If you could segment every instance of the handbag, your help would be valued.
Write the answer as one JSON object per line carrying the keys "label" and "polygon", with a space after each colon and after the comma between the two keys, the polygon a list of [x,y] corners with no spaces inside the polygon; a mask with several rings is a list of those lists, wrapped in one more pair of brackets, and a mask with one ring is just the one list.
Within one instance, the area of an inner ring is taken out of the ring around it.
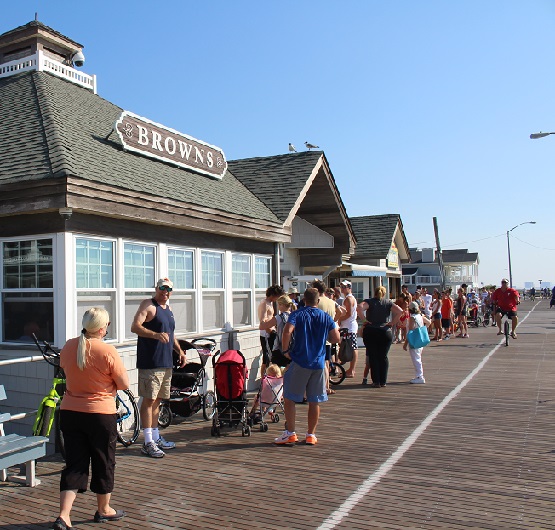
{"label": "handbag", "polygon": [[421,326],[423,327],[416,328],[409,331],[407,335],[407,338],[410,348],[415,349],[424,347],[430,343],[429,335],[426,326]]}
{"label": "handbag", "polygon": [[354,350],[351,339],[342,339],[339,350],[339,360],[342,365],[353,360]]}

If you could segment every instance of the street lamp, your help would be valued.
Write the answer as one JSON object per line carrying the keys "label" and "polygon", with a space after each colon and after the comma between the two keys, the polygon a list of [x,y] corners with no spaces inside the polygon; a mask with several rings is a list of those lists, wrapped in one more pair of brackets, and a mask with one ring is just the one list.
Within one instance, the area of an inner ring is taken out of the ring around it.
{"label": "street lamp", "polygon": [[542,279],[537,280],[539,281],[540,287],[540,294],[541,292]]}
{"label": "street lamp", "polygon": [[[511,265],[510,242],[510,232],[511,232],[518,227],[523,225],[526,224],[536,224],[536,222],[534,221],[530,221],[528,222],[524,222],[517,225],[512,228],[506,232],[507,236],[508,256],[509,274],[509,278],[510,286],[512,289],[512,272]],[[545,134],[543,135],[551,134],[555,134],[555,133],[537,133],[540,134]]]}
{"label": "street lamp", "polygon": [[555,134],[555,132],[541,132],[537,133],[534,133],[530,134],[530,139],[537,139],[545,137],[549,135],[551,135]]}

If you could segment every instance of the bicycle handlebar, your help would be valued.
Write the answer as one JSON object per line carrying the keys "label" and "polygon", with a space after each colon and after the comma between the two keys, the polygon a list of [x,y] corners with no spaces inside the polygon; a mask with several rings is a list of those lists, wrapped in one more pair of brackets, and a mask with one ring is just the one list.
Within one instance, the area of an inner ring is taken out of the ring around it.
{"label": "bicycle handlebar", "polygon": [[59,360],[60,354],[59,350],[55,349],[51,344],[46,341],[42,340],[43,346],[40,344],[38,339],[34,333],[32,334],[33,339],[37,347],[41,353],[45,361],[51,365],[59,368]]}

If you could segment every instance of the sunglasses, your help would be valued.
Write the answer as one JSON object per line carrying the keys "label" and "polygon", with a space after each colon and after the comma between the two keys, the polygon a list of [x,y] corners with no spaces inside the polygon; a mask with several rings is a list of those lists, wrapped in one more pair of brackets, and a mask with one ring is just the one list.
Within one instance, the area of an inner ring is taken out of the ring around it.
{"label": "sunglasses", "polygon": [[172,292],[173,289],[170,287],[166,285],[163,285],[157,288],[162,291]]}

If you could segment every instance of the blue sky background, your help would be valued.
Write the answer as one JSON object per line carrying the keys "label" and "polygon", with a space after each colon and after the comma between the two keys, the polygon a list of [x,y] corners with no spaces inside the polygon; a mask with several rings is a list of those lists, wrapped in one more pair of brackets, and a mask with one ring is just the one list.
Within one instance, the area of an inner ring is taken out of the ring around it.
{"label": "blue sky background", "polygon": [[0,0],[0,33],[31,21],[38,10],[39,20],[84,45],[86,73],[98,75],[98,94],[123,108],[223,148],[228,159],[285,154],[290,141],[301,151],[306,140],[324,149],[349,216],[400,213],[410,246],[435,246],[432,219],[437,216],[442,246],[480,252],[480,281],[497,283],[508,271],[506,230],[531,219],[538,224],[521,226],[511,233],[512,282],[519,287],[527,281],[555,283],[553,215],[555,136],[530,141],[530,132],[555,130],[555,70],[554,66],[555,2],[551,0],[396,0],[288,1],[274,2],[213,0],[209,2],[125,0],[109,1]]}

